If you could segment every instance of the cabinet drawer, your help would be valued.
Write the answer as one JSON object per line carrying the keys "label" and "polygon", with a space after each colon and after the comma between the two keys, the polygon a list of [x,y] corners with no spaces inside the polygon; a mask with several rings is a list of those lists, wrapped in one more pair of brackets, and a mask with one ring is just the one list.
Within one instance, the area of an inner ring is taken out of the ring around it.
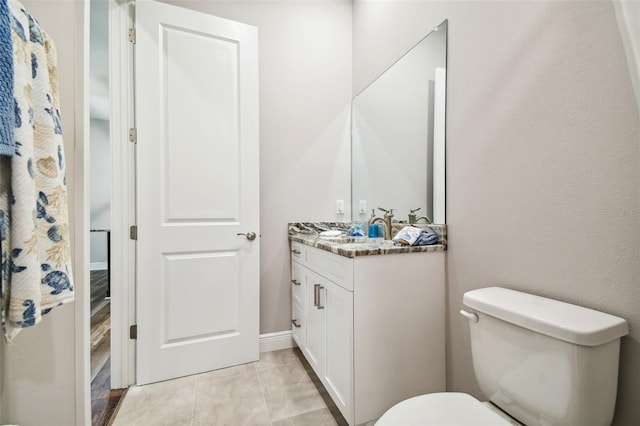
{"label": "cabinet drawer", "polygon": [[297,303],[301,306],[305,306],[305,288],[306,276],[304,272],[304,267],[303,267],[295,262],[292,262],[292,271],[291,275],[292,279],[292,286],[291,284],[292,292],[292,300]]}
{"label": "cabinet drawer", "polygon": [[292,241],[291,244],[291,259],[298,262],[302,264],[306,264],[306,246],[303,244],[296,242]]}
{"label": "cabinet drawer", "polygon": [[306,247],[306,262],[305,266],[322,276],[337,284],[348,291],[353,291],[353,259],[345,257],[322,250],[311,247]]}
{"label": "cabinet drawer", "polygon": [[306,325],[305,310],[299,304],[294,301],[292,304],[292,333],[295,340],[300,348],[304,349],[306,345]]}

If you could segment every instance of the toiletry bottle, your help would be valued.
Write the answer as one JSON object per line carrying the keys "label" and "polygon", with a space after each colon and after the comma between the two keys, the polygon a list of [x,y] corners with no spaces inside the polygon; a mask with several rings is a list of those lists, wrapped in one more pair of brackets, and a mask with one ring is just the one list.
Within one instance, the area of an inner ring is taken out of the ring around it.
{"label": "toiletry bottle", "polygon": [[[371,238],[378,238],[378,224],[376,223],[371,223],[370,221],[368,232],[368,237]],[[375,218],[375,210],[372,209],[372,215],[371,219]]]}

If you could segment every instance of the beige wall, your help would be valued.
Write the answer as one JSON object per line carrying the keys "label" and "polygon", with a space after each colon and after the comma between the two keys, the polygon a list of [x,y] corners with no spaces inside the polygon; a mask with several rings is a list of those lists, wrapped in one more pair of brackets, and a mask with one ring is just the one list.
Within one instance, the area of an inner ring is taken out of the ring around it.
{"label": "beige wall", "polygon": [[491,285],[501,285],[575,303],[621,316],[629,320],[630,334],[622,343],[618,400],[614,425],[637,424],[640,420],[640,288],[640,122],[626,61],[611,2],[355,2],[353,15],[354,94],[363,87],[424,34],[447,17],[449,21],[447,125],[447,223],[449,227],[448,276],[448,389],[480,395],[473,373],[466,322],[458,313],[464,291]]}
{"label": "beige wall", "polygon": [[[75,350],[74,303],[56,308],[36,326],[20,333],[9,347],[0,337],[0,411],[0,423],[7,424],[65,426],[75,424]],[[23,4],[53,39],[56,44],[58,55],[58,71],[62,121],[64,134],[71,221],[73,222],[74,191],[75,117],[75,54],[77,3],[69,1],[46,1],[24,0]],[[76,280],[76,286],[81,284]]]}
{"label": "beige wall", "polygon": [[[349,109],[351,97],[351,2],[347,0],[335,1],[257,1],[235,2],[164,0],[170,3],[256,26],[259,30],[260,137],[261,221],[261,275],[260,332],[265,333],[289,330],[291,326],[290,275],[287,223],[291,221],[312,220],[350,220],[350,144]],[[342,215],[335,215],[335,199],[344,199],[346,212]]]}

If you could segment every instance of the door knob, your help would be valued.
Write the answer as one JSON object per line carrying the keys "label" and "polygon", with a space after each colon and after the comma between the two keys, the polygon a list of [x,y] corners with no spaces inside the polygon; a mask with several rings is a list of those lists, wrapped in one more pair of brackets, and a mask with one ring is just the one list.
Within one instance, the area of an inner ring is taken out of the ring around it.
{"label": "door knob", "polygon": [[246,237],[247,239],[251,241],[255,239],[256,237],[256,233],[252,232],[248,232],[246,233],[237,233],[238,236],[242,235]]}

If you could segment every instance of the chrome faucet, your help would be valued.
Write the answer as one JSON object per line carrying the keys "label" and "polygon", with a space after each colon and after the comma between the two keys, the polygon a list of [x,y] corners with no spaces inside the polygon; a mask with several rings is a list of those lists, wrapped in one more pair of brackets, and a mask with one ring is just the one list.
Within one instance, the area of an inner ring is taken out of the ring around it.
{"label": "chrome faucet", "polygon": [[383,223],[385,230],[385,240],[392,240],[392,227],[393,209],[384,209],[379,207],[377,208],[385,213],[383,217],[378,216],[376,217],[372,211],[372,216],[369,221],[369,225],[379,222]]}
{"label": "chrome faucet", "polygon": [[418,208],[410,210],[410,212],[408,216],[409,222],[409,224],[417,224],[419,221],[424,220],[426,224],[428,224],[432,223],[431,219],[429,217],[425,216],[416,217],[416,216],[415,212],[419,211],[421,209],[419,206]]}

